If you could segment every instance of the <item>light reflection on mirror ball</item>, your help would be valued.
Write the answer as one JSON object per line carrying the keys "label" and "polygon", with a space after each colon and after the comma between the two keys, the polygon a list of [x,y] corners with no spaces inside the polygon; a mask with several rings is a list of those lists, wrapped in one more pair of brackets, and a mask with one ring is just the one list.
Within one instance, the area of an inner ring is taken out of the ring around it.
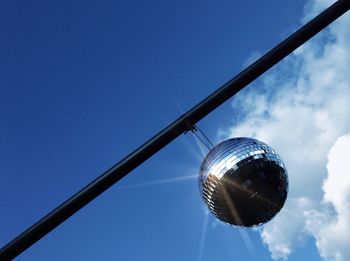
{"label": "light reflection on mirror ball", "polygon": [[231,225],[243,227],[249,227],[263,224],[269,221],[278,213],[285,203],[288,191],[288,182],[287,171],[283,162],[278,154],[270,147],[264,143],[256,139],[240,137],[226,140],[213,148],[205,158],[200,168],[199,177],[199,185],[202,197],[210,211],[220,220]]}

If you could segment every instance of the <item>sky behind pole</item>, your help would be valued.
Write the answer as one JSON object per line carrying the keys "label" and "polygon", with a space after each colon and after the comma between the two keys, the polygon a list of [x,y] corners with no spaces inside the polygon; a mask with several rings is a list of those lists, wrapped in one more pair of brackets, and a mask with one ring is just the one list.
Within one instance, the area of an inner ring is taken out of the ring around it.
{"label": "sky behind pole", "polygon": [[[174,2],[158,1],[1,1],[0,6],[0,116],[1,120],[0,135],[0,244],[3,245],[55,207],[237,73],[252,59],[268,50],[301,25],[305,8],[312,9],[305,1],[221,1],[178,1]],[[288,256],[292,260],[320,260],[320,254],[326,256],[324,248],[315,246],[315,237],[324,233],[303,223],[300,229],[309,228],[308,235],[292,232],[290,238],[278,239],[276,244],[273,224],[259,231],[241,230],[223,225],[207,214],[200,198],[196,176],[206,150],[198,145],[190,133],[179,138],[17,258],[23,260],[267,260]],[[291,108],[277,101],[293,103],[272,94],[283,82],[289,80],[297,82],[296,72],[320,58],[304,47],[296,56],[274,70],[238,97],[227,103],[198,124],[215,143],[234,134],[263,137],[279,148],[286,139],[274,130],[287,126],[282,124],[276,127],[268,116],[262,114],[268,108],[273,116],[274,109]],[[292,176],[296,189],[287,211],[304,198],[311,216],[326,212],[314,206],[323,198],[322,182],[328,175],[317,177],[315,192],[303,194],[292,167]],[[336,37],[349,31],[339,29],[316,38],[312,47],[320,46],[320,53],[324,52],[325,43],[339,43],[338,48],[345,45]],[[350,128],[346,125],[327,140],[325,147],[326,155],[339,136],[348,133]],[[306,124],[297,134],[313,135]],[[284,90],[300,90],[297,85],[282,84]],[[348,68],[347,60],[338,58],[341,69]],[[319,11],[332,3],[319,0]],[[339,87],[339,97],[345,97],[347,88]],[[340,115],[336,122],[344,121],[343,114],[335,109],[335,114]],[[295,108],[284,113],[295,117]],[[287,159],[293,162],[293,158],[281,148]],[[272,134],[259,133],[255,126]],[[333,62],[332,57],[324,56],[324,60]],[[289,235],[282,227],[279,233]],[[301,92],[301,97],[308,97],[306,92]]]}

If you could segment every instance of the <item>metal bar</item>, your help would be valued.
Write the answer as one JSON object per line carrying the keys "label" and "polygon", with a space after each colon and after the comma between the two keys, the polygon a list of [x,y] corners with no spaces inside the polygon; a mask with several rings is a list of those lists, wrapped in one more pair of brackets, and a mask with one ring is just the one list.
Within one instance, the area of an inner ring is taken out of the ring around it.
{"label": "metal bar", "polygon": [[168,144],[181,134],[190,129],[196,123],[250,83],[284,58],[335,20],[350,9],[350,0],[339,0],[319,15],[279,44],[262,57],[187,112],[130,154],[59,206],[6,245],[0,251],[0,261],[11,260],[20,254],[55,228],[95,198]]}

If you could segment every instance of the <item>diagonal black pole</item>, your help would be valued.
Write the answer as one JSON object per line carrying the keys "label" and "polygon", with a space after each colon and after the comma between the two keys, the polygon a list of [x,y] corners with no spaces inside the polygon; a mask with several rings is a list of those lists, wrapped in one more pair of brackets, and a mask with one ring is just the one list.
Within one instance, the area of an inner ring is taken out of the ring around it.
{"label": "diagonal black pole", "polygon": [[343,14],[350,9],[350,0],[339,0],[275,47],[216,91],[199,103],[152,138],[130,154],[59,206],[6,245],[0,251],[0,261],[11,260],[20,254],[51,231],[95,198],[172,141],[184,132],[192,129],[193,125],[203,118],[227,100],[261,75],[288,55]]}

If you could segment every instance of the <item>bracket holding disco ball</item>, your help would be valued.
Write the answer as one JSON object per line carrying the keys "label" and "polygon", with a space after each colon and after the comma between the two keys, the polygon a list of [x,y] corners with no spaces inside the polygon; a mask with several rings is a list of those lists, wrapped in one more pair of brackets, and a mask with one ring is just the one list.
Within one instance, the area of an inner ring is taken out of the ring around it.
{"label": "bracket holding disco ball", "polygon": [[278,154],[270,147],[264,143],[255,139],[242,137],[227,140],[219,144],[212,149],[205,158],[200,168],[199,177],[199,184],[201,193],[204,201],[211,212],[219,219],[224,222],[235,226],[248,227],[260,225],[269,221],[278,213],[283,206],[287,197],[288,189],[288,182],[287,171],[283,162]]}

